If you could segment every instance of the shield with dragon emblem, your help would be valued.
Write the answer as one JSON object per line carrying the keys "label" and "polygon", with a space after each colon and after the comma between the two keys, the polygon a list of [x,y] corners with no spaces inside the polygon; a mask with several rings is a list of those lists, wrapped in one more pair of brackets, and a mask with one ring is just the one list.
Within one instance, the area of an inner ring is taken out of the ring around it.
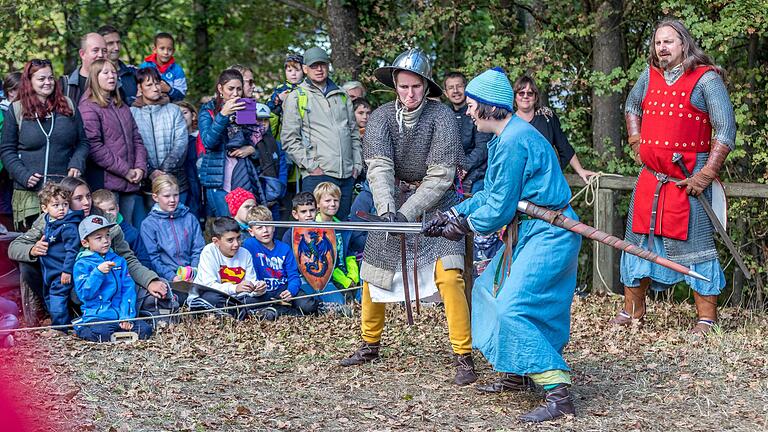
{"label": "shield with dragon emblem", "polygon": [[304,228],[294,227],[292,237],[292,249],[301,274],[315,291],[322,291],[330,280],[335,266],[337,255],[337,244],[334,229],[312,228]]}

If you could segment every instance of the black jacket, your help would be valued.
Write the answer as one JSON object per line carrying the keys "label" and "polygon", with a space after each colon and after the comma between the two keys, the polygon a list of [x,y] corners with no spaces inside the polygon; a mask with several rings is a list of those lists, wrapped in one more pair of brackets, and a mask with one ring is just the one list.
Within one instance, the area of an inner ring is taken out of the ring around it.
{"label": "black jacket", "polygon": [[470,117],[466,115],[467,106],[465,105],[457,110],[452,108],[460,127],[460,131],[465,159],[464,169],[468,172],[463,182],[470,183],[484,178],[487,165],[487,144],[493,135],[489,133],[478,132],[473,122]]}

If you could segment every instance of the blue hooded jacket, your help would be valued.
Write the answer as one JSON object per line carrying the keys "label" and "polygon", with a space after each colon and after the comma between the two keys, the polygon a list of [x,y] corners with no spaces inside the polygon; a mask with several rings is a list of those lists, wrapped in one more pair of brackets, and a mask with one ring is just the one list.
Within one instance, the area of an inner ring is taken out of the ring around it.
{"label": "blue hooded jacket", "polygon": [[249,238],[243,242],[243,247],[251,253],[253,259],[253,263],[259,280],[264,281],[267,285],[267,289],[266,294],[277,296],[282,291],[287,289],[293,297],[297,295],[301,286],[301,281],[297,264],[290,246],[278,240],[274,240],[274,246],[271,250],[254,238]]}
{"label": "blue hooded jacket", "polygon": [[197,267],[205,243],[197,217],[190,212],[188,207],[181,204],[171,213],[161,210],[158,204],[155,204],[149,214],[142,223],[140,232],[142,240],[150,257],[151,267],[159,276],[169,281],[173,279],[179,266],[188,266]]}
{"label": "blue hooded jacket", "polygon": [[45,283],[49,287],[53,281],[60,278],[62,272],[72,274],[77,254],[80,249],[80,240],[78,230],[78,224],[83,218],[83,211],[70,211],[65,217],[59,220],[50,220],[48,215],[45,216],[46,223],[44,232],[45,238],[48,243],[48,250],[47,254],[40,257],[41,266]]}
{"label": "blue hooded jacket", "polygon": [[[130,277],[126,260],[110,249],[104,256],[84,248],[78,255],[75,263],[73,279],[75,284],[75,291],[82,304],[82,322],[136,318],[136,290],[134,281]],[[96,267],[106,261],[112,261],[116,264],[106,275]]]}

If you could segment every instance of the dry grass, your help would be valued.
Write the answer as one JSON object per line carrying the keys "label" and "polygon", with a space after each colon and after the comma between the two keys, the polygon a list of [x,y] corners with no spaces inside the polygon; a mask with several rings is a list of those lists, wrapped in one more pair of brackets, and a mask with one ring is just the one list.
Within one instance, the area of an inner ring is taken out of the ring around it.
{"label": "dry grass", "polygon": [[[573,369],[578,416],[543,425],[521,425],[514,418],[538,404],[539,394],[479,395],[474,389],[452,386],[453,369],[445,324],[440,308],[425,309],[414,328],[404,325],[404,311],[392,307],[389,312],[382,361],[348,370],[337,366],[337,360],[351,352],[358,344],[358,318],[324,317],[281,320],[275,323],[235,323],[210,317],[185,322],[147,342],[130,345],[88,344],[69,337],[26,338],[11,352],[25,372],[0,370],[0,379],[18,378],[42,404],[53,424],[47,427],[52,430],[146,431],[335,430],[419,430],[476,431],[525,429],[590,431],[597,430],[746,430],[768,430],[768,343],[765,332],[768,317],[748,311],[723,310],[722,329],[704,340],[689,337],[685,331],[693,324],[694,310],[689,305],[654,304],[646,328],[617,331],[604,324],[616,309],[617,300],[591,297],[574,302],[571,341],[565,357]],[[494,379],[493,370],[476,354],[482,381]],[[9,364],[8,352],[0,354],[0,364]],[[24,403],[37,408],[30,396]]]}

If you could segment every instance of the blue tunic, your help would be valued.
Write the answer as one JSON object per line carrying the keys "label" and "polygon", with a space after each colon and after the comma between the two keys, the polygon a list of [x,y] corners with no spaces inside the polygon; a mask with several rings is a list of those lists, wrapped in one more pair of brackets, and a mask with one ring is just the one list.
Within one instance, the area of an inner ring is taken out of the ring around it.
{"label": "blue tunic", "polygon": [[[494,295],[494,280],[504,253],[499,253],[475,283],[472,300],[472,337],[474,347],[480,350],[497,371],[522,375],[555,370],[569,370],[562,356],[562,351],[570,337],[570,310],[576,283],[577,260],[581,241],[581,236],[539,220],[523,219],[518,226],[519,241],[514,250],[509,274]],[[485,189],[455,207],[456,211],[468,215],[469,224],[475,232],[486,234],[496,231],[513,220],[518,200],[527,200],[542,207],[561,209],[567,206],[572,194],[560,168],[558,159],[547,140],[528,123],[514,115],[501,134],[488,143],[488,165],[485,177]],[[569,206],[564,212],[567,217],[578,218]]]}

